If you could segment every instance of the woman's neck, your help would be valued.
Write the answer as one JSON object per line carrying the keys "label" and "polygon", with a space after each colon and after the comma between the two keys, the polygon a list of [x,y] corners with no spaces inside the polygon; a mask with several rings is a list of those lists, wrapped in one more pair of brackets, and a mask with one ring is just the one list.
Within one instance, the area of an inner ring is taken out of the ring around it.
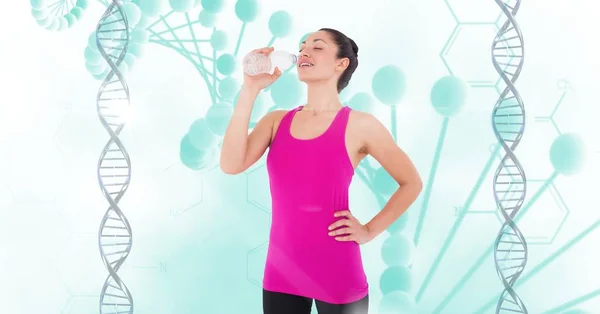
{"label": "woman's neck", "polygon": [[311,110],[320,111],[324,111],[337,110],[342,107],[336,87],[332,87],[327,84],[318,83],[314,84],[308,84],[308,94],[307,103],[305,107]]}

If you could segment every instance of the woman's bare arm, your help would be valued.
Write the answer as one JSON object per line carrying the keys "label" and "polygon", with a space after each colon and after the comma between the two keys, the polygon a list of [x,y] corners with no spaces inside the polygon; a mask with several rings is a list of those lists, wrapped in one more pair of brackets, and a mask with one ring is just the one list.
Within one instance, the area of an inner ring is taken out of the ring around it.
{"label": "woman's bare arm", "polygon": [[269,145],[272,137],[274,117],[278,115],[278,111],[272,111],[259,120],[254,129],[248,135],[248,128],[253,104],[257,96],[260,91],[248,88],[242,88],[235,108],[227,129],[224,135],[221,148],[220,167],[224,173],[231,174],[238,174],[244,171],[254,164],[257,160],[261,158]]}

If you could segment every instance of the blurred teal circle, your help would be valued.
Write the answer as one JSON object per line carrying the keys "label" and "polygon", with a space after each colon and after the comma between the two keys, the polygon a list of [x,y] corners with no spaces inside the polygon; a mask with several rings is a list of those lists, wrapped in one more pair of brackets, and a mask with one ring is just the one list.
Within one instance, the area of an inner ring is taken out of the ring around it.
{"label": "blurred teal circle", "polygon": [[54,31],[58,29],[60,25],[60,21],[58,17],[55,16],[51,18],[51,20],[52,22],[45,28],[50,31]]}
{"label": "blurred teal circle", "polygon": [[142,29],[136,28],[138,29],[134,29],[131,33],[131,38],[130,36],[131,42],[133,42],[143,44],[148,43],[149,41],[150,35],[148,30]]}
{"label": "blurred teal circle", "polygon": [[38,25],[44,28],[47,28],[51,24],[53,20],[53,16],[51,15],[50,15],[46,17],[41,19],[37,19],[36,21]]}
{"label": "blurred teal circle", "polygon": [[32,15],[36,20],[40,20],[45,18],[51,15],[50,11],[47,8],[43,7],[45,8],[38,9],[32,8],[31,11]]}
{"label": "blurred teal circle", "polygon": [[62,16],[58,18],[60,23],[59,22],[59,26],[57,30],[60,31],[67,29],[69,27],[69,23],[67,19],[63,16]]}
{"label": "blurred teal circle", "polygon": [[140,20],[142,16],[142,12],[140,8],[135,4],[131,2],[125,2],[127,3],[123,3],[122,8],[125,14],[127,21],[128,27],[131,28],[135,27]]}
{"label": "blurred teal circle", "polygon": [[384,295],[379,304],[379,314],[414,314],[417,310],[417,306],[413,295],[403,291],[394,291]]}
{"label": "blurred teal circle", "polygon": [[195,147],[191,142],[189,135],[186,134],[182,139],[180,143],[180,159],[183,164],[187,167],[193,170],[201,170],[206,169],[214,165],[216,160],[216,148],[208,148],[205,150],[201,150]]}
{"label": "blurred teal circle", "polygon": [[235,7],[235,11],[236,15],[241,21],[245,23],[249,23],[255,20],[258,14],[258,4],[257,0],[237,0]]}
{"label": "blurred teal circle", "polygon": [[[408,238],[405,234],[401,233],[396,233],[389,236],[384,242],[382,246],[381,252],[381,256],[385,264],[389,266],[407,266],[411,265],[414,257],[415,251],[415,246],[412,240]],[[401,216],[402,218],[406,213]]]}
{"label": "blurred teal circle", "polygon": [[77,0],[75,5],[78,7],[79,7],[85,10],[88,6],[89,1],[87,0]]}
{"label": "blurred teal circle", "polygon": [[553,166],[556,171],[565,175],[571,175],[579,173],[583,169],[586,159],[586,155],[587,153],[585,143],[579,134],[571,133],[566,133],[558,136],[553,142],[550,149],[550,160]]}
{"label": "blurred teal circle", "polygon": [[388,106],[394,106],[398,104],[405,93],[406,85],[406,81],[404,73],[400,68],[394,65],[387,65],[379,69],[375,74],[372,80],[372,87],[373,95],[382,103]]}
{"label": "blurred teal circle", "polygon": [[31,0],[30,3],[33,9],[39,10],[47,8],[47,6],[49,2],[49,0]]}
{"label": "blurred teal circle", "polygon": [[68,13],[64,15],[64,17],[67,21],[68,22],[68,26],[69,28],[74,26],[77,22],[78,21],[77,17],[73,14],[72,13]]}
{"label": "blurred teal circle", "polygon": [[205,118],[207,122],[209,128],[212,133],[219,136],[223,136],[225,132],[231,118],[233,111],[233,107],[230,103],[226,102],[221,102],[211,106],[208,110]]}
{"label": "blurred teal circle", "polygon": [[268,22],[268,27],[273,36],[277,38],[282,38],[286,36],[291,32],[292,26],[292,17],[288,12],[284,11],[277,11],[272,14]]}
{"label": "blurred teal circle", "polygon": [[169,3],[172,9],[177,12],[187,12],[192,9],[193,9],[195,4],[195,0],[169,0]]}
{"label": "blurred teal circle", "polygon": [[459,113],[464,106],[467,98],[468,85],[465,82],[454,76],[445,76],[436,81],[431,91],[431,103],[436,111],[443,116],[449,117]]}
{"label": "blurred teal circle", "polygon": [[98,51],[98,48],[96,40],[96,31],[93,31],[88,38],[88,47],[95,51]]}
{"label": "blurred teal circle", "polygon": [[201,0],[201,4],[203,9],[211,13],[215,14],[221,12],[224,6],[224,1],[222,0]]}
{"label": "blurred teal circle", "polygon": [[138,5],[142,13],[147,16],[152,17],[158,16],[162,10],[163,2],[163,0],[140,0],[133,2]]}
{"label": "blurred teal circle", "polygon": [[373,180],[373,185],[374,191],[386,196],[390,196],[392,194],[397,190],[399,186],[395,179],[389,174],[385,168],[381,167],[376,170],[374,179]]}
{"label": "blurred teal circle", "polygon": [[220,81],[218,88],[219,95],[220,95],[222,99],[229,101],[231,101],[235,95],[235,94],[239,87],[237,80],[230,76],[227,76]]}
{"label": "blurred teal circle", "polygon": [[213,13],[212,13],[205,10],[201,10],[199,14],[199,22],[203,27],[210,28],[214,27],[216,25],[217,15]]}
{"label": "blurred teal circle", "polygon": [[375,106],[376,104],[375,100],[369,93],[361,92],[354,95],[349,101],[349,106],[353,109],[360,111],[371,113],[374,113],[376,108]]}
{"label": "blurred teal circle", "polygon": [[76,6],[77,7],[73,7],[70,12],[72,14],[78,19],[76,20],[81,20],[81,19],[83,15],[84,9]]}
{"label": "blurred teal circle", "polygon": [[109,67],[106,65],[101,63],[95,64],[88,62],[85,63],[86,68],[90,74],[95,75],[99,75],[105,72],[105,70]]}
{"label": "blurred teal circle", "polygon": [[385,269],[380,278],[380,289],[383,295],[387,294],[394,291],[398,291],[411,292],[413,285],[413,278],[410,269],[404,266],[392,266]]}
{"label": "blurred teal circle", "polygon": [[235,71],[236,67],[236,59],[234,55],[230,53],[225,53],[220,56],[217,60],[217,69],[221,74],[226,75],[230,75]]}
{"label": "blurred teal circle", "polygon": [[93,65],[105,64],[105,61],[100,53],[101,52],[96,51],[92,49],[89,46],[85,48],[84,53],[85,61],[90,64]]}
{"label": "blurred teal circle", "polygon": [[284,72],[271,86],[270,91],[271,97],[274,103],[280,108],[287,109],[291,109],[298,106],[303,94],[302,86],[296,75],[295,75],[290,72]]}
{"label": "blurred teal circle", "polygon": [[194,146],[197,150],[206,150],[210,148],[215,147],[218,143],[219,138],[214,134],[211,131],[205,118],[199,118],[193,122],[189,128],[187,135],[189,139],[190,144]]}
{"label": "blurred teal circle", "polygon": [[218,51],[222,50],[226,48],[228,43],[228,38],[227,33],[221,30],[215,30],[211,36],[210,41],[211,45],[214,49]]}

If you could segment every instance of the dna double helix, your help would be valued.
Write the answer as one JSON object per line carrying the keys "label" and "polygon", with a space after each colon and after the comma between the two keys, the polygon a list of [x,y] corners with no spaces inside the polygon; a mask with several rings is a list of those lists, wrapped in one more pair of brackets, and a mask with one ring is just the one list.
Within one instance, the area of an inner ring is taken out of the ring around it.
{"label": "dna double helix", "polygon": [[130,292],[117,273],[131,251],[132,241],[132,231],[129,223],[117,204],[128,188],[131,176],[131,165],[129,156],[119,138],[119,134],[124,126],[129,107],[129,89],[119,68],[125,56],[129,40],[129,29],[126,16],[119,0],[112,0],[97,25],[96,32],[96,42],[98,50],[110,68],[98,91],[96,103],[100,121],[111,137],[102,151],[98,164],[98,178],[101,189],[110,206],[102,219],[99,232],[99,246],[103,262],[109,273],[104,283],[100,297],[100,313],[133,313],[133,300]]}
{"label": "dna double helix", "polygon": [[499,30],[492,44],[492,63],[506,85],[494,107],[492,115],[492,124],[494,133],[505,153],[494,175],[493,191],[497,207],[505,220],[496,239],[494,249],[494,258],[496,269],[504,287],[497,304],[496,313],[527,313],[527,309],[512,287],[524,270],[527,260],[527,246],[524,236],[516,225],[515,218],[524,201],[526,192],[526,179],[524,171],[514,152],[524,134],[525,120],[525,112],[523,102],[515,86],[524,62],[524,53],[523,38],[518,24],[514,18],[520,6],[520,0],[516,0],[512,6],[506,2],[511,0],[495,0],[507,20]]}

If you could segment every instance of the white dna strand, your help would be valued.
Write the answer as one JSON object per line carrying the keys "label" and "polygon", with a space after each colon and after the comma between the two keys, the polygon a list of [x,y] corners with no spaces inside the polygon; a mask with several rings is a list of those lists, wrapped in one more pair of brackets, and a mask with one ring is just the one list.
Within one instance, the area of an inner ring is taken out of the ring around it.
{"label": "white dna strand", "polygon": [[132,231],[129,223],[117,204],[128,188],[131,176],[131,165],[129,156],[118,136],[124,126],[129,107],[129,90],[124,78],[119,70],[119,66],[123,60],[126,53],[129,40],[129,29],[126,16],[119,0],[112,0],[97,25],[96,32],[96,42],[98,50],[110,67],[110,71],[102,82],[97,95],[97,108],[100,120],[110,137],[101,154],[98,164],[98,177],[101,189],[110,206],[102,219],[99,232],[99,246],[102,259],[105,266],[109,273],[104,283],[100,297],[100,313],[133,313],[133,300],[130,292],[117,273],[131,251],[132,243]]}
{"label": "white dna strand", "polygon": [[525,120],[525,112],[523,102],[515,86],[516,82],[521,71],[524,59],[523,37],[515,17],[520,5],[520,0],[516,0],[513,6],[502,0],[495,0],[501,9],[507,20],[499,30],[492,44],[492,63],[506,85],[494,107],[492,115],[492,124],[494,133],[505,153],[494,175],[493,193],[499,210],[504,218],[504,222],[496,239],[494,249],[494,258],[496,269],[504,287],[497,304],[496,313],[527,313],[527,309],[512,287],[524,270],[527,260],[527,246],[524,236],[515,223],[515,217],[519,211],[524,201],[526,193],[526,179],[524,171],[514,152],[524,134]]}

